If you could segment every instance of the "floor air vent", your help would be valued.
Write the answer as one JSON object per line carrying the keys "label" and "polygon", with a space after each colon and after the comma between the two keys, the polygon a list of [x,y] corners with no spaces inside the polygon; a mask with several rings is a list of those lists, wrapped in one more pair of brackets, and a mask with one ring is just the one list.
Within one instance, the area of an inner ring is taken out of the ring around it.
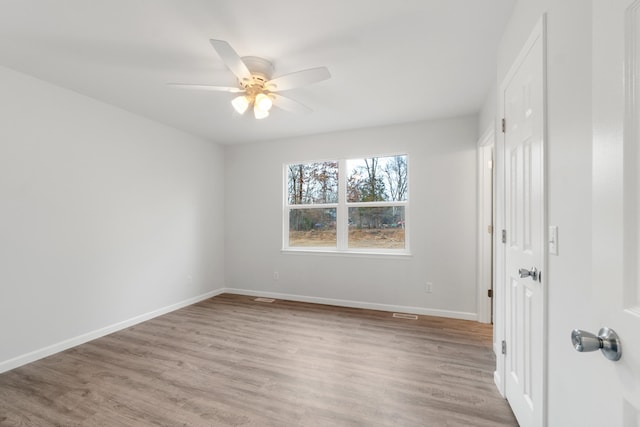
{"label": "floor air vent", "polygon": [[267,298],[258,297],[253,300],[259,302],[271,303],[275,301],[275,299]]}
{"label": "floor air vent", "polygon": [[396,318],[406,319],[411,320],[417,320],[418,318],[418,316],[416,315],[400,313],[393,313],[393,317]]}

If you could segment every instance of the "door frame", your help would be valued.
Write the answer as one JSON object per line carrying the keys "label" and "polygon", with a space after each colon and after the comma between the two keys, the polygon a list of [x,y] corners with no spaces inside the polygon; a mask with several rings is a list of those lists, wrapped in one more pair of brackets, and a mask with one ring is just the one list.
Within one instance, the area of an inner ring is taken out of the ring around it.
{"label": "door frame", "polygon": [[[495,147],[495,129],[491,125],[477,142],[477,151],[478,213],[477,217],[478,221],[477,228],[478,233],[477,264],[477,303],[478,323],[492,323],[492,314],[495,309],[493,305],[493,298],[488,297],[487,291],[493,288],[493,241],[494,229],[489,233],[487,227],[494,225],[494,214],[495,208],[494,204],[495,184],[495,161],[493,154]],[[486,173],[489,161],[492,162],[490,173]]]}
{"label": "door frame", "polygon": [[[497,102],[499,115],[496,121],[497,129],[502,129],[502,119],[505,115],[504,93],[509,83],[535,42],[540,39],[542,43],[542,86],[543,90],[542,131],[542,212],[542,233],[543,249],[541,270],[542,274],[542,323],[543,347],[541,351],[542,357],[542,372],[537,373],[542,376],[541,427],[547,425],[548,393],[547,389],[548,355],[548,294],[546,286],[549,282],[548,263],[548,198],[547,155],[548,131],[547,66],[547,37],[546,14],[543,14],[537,22],[500,85]],[[505,228],[506,212],[506,193],[505,140],[504,132],[498,131],[499,136],[496,140],[495,153],[495,190],[494,277],[494,301],[496,309],[494,316],[494,351],[496,355],[496,369],[494,373],[494,380],[501,395],[506,398],[506,369],[505,356],[502,352],[502,343],[506,336],[506,303],[505,297],[506,287],[506,246],[501,239],[502,232]]]}

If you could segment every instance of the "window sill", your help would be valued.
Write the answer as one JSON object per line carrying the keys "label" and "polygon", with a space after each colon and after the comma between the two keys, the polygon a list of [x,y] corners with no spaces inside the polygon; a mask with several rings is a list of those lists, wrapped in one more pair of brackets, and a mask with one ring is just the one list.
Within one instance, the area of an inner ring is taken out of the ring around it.
{"label": "window sill", "polygon": [[403,259],[410,259],[413,255],[407,251],[381,251],[363,250],[359,251],[353,250],[342,250],[322,248],[287,248],[281,250],[281,253],[287,255],[307,255],[330,256],[348,257],[371,258]]}

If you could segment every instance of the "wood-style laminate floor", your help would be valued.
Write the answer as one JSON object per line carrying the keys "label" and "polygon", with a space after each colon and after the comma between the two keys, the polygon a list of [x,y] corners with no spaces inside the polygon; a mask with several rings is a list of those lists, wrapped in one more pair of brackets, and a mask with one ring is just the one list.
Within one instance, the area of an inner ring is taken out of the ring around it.
{"label": "wood-style laminate floor", "polygon": [[518,426],[506,401],[499,396],[492,379],[495,362],[491,347],[491,327],[474,322],[422,316],[417,320],[395,319],[390,313],[283,301],[257,302],[251,297],[225,294],[165,315],[0,375],[0,426],[7,426],[445,426]]}

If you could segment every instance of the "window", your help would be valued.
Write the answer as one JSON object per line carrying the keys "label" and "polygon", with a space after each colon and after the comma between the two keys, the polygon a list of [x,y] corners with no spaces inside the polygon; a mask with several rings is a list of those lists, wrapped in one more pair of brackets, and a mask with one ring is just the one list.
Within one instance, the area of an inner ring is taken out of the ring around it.
{"label": "window", "polygon": [[288,247],[337,247],[337,214],[339,186],[338,178],[339,170],[337,161],[328,161],[312,163],[287,165],[287,172],[288,242]]}
{"label": "window", "polygon": [[291,164],[285,166],[286,196],[284,223],[284,249],[310,249],[358,252],[407,252],[408,248],[406,235],[408,199],[408,179],[407,154],[342,160]]}

